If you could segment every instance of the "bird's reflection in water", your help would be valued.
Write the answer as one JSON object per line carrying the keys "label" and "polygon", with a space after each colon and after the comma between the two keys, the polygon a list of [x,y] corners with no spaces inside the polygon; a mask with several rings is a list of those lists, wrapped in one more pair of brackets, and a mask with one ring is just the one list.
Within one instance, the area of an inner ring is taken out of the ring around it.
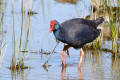
{"label": "bird's reflection in water", "polygon": [[82,70],[78,68],[79,80],[83,80],[83,75],[81,71]]}
{"label": "bird's reflection in water", "polygon": [[65,78],[65,74],[67,65],[65,66],[62,65],[61,76],[61,80],[64,80]]}
{"label": "bird's reflection in water", "polygon": [[[67,65],[66,66],[62,66],[61,73],[61,80],[69,80],[69,76],[68,74],[67,79],[65,78]],[[79,79],[77,80],[83,80],[83,75],[80,69],[78,69],[78,70]]]}

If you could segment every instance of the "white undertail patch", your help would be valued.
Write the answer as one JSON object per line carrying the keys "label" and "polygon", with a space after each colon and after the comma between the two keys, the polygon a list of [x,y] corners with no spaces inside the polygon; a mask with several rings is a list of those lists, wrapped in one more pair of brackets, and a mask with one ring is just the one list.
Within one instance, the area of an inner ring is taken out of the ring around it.
{"label": "white undertail patch", "polygon": [[98,26],[97,29],[103,30],[104,28],[102,26]]}

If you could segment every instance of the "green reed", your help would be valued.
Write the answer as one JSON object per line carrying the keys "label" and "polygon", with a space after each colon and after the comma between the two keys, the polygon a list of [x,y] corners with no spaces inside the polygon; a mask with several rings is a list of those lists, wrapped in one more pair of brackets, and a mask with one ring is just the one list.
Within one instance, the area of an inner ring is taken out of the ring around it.
{"label": "green reed", "polygon": [[[118,23],[119,23],[119,25],[120,25],[120,22],[119,21],[120,21],[120,0],[118,2],[119,3],[119,6],[118,6],[119,8],[118,8],[118,13],[119,15],[118,15]],[[119,57],[120,57],[120,45],[117,46],[119,47]],[[120,32],[118,28],[118,35]],[[119,26],[120,27],[120,26]]]}
{"label": "green reed", "polygon": [[[118,47],[118,25],[116,24],[119,24],[119,13],[117,13],[119,9],[117,10],[115,10],[115,6],[112,4],[115,4],[110,2],[112,1],[108,1],[104,0],[104,4],[105,10],[103,14],[107,11],[109,15],[109,22],[108,22],[110,26],[111,35],[112,43],[112,48],[113,56],[117,57]],[[117,7],[119,7],[118,5]],[[117,17],[117,15],[118,15],[118,16]]]}
{"label": "green reed", "polygon": [[2,6],[4,5],[2,5],[3,1],[0,1],[0,5],[1,9],[0,11],[3,13],[0,13],[0,33],[1,37],[0,42],[0,57],[3,53],[2,54],[3,48],[5,44],[2,42],[4,42],[4,38],[3,35],[5,32],[3,28],[5,27],[3,27],[4,23],[4,12],[6,8],[6,5]]}
{"label": "green reed", "polygon": [[10,67],[11,69],[15,69],[16,67],[16,51],[15,48],[16,50],[15,40],[15,36],[14,23],[14,0],[12,0],[12,61]]}
{"label": "green reed", "polygon": [[[110,9],[110,29],[112,33],[112,44],[113,56],[117,57],[118,53],[117,55],[118,49],[118,30],[119,18],[119,14],[116,13],[116,15],[114,13],[112,7],[108,8]],[[108,3],[111,5],[111,2]],[[116,12],[119,10],[119,9],[115,11]],[[117,15],[118,15],[118,16],[117,17]],[[114,18],[115,18],[115,19],[114,20]]]}
{"label": "green reed", "polygon": [[120,46],[119,48],[119,59],[120,57]]}
{"label": "green reed", "polygon": [[[18,42],[16,40],[15,35],[16,37],[15,33],[15,29],[14,28],[15,28],[14,23],[14,0],[13,0],[12,9],[13,9],[12,12],[13,12],[12,15],[12,22],[13,26],[12,24],[13,27],[12,26],[13,31],[12,36],[12,60],[11,64],[10,69],[20,71],[20,70],[28,68],[29,67],[24,66],[24,52],[20,52],[22,51],[22,48],[23,44],[22,46],[23,40],[23,31],[24,29],[23,28],[24,24],[23,26],[24,22],[24,17],[23,4],[23,0],[21,0],[21,24],[20,28],[21,26],[20,32],[20,36],[19,45],[18,44]],[[27,35],[26,39],[27,37],[27,40],[25,41],[28,41],[28,35]],[[17,50],[18,47],[19,46],[19,50]],[[26,47],[27,45],[25,42]],[[28,34],[28,32],[26,33]]]}
{"label": "green reed", "polygon": [[3,46],[3,23],[4,17],[4,13],[2,13],[0,24],[0,29],[1,35],[0,46],[1,44],[0,49],[0,57],[2,53],[2,51],[1,53]]}
{"label": "green reed", "polygon": [[[116,26],[114,26],[113,18],[111,18],[110,21],[110,27],[112,34],[112,49],[113,51],[115,56],[117,56],[118,46],[118,27]],[[112,17],[112,16],[111,15],[111,17]]]}
{"label": "green reed", "polygon": [[[109,15],[109,19],[108,23],[110,27],[109,27],[111,31],[112,46],[112,51],[114,56],[117,56],[118,54],[119,49],[118,40],[118,35],[120,22],[120,0],[116,3],[119,3],[119,5],[117,7],[113,5],[115,3],[110,1],[104,0],[103,0],[102,5],[99,6],[99,7],[95,5],[92,6],[96,6],[96,11],[94,15],[91,15],[95,17],[96,15],[99,16],[99,15],[102,16],[106,17],[106,13],[108,17]],[[101,33],[100,37],[99,37],[95,40],[93,44],[94,48],[101,48],[103,43],[103,35],[104,29]],[[100,2],[95,1],[97,0],[91,0],[93,1],[92,4],[98,3]]]}
{"label": "green reed", "polygon": [[21,0],[21,25],[20,38],[19,49],[18,56],[19,54],[18,59],[18,63],[17,64],[19,68],[19,69],[23,67],[24,65],[24,59],[21,59],[22,53],[19,51],[23,50],[21,49],[22,45],[23,33],[23,21],[24,17],[22,16],[24,16],[23,11],[23,0]]}
{"label": "green reed", "polygon": [[30,28],[31,24],[31,19],[30,21],[31,18],[29,14],[28,17],[29,20],[27,29],[25,42],[24,49],[24,51],[26,51],[28,43],[29,35]]}
{"label": "green reed", "polygon": [[4,23],[4,14],[3,12],[0,16],[0,67],[1,67],[4,55],[6,51],[6,47],[7,47],[5,43],[4,42],[4,36],[3,36],[5,32],[4,31],[3,27]]}

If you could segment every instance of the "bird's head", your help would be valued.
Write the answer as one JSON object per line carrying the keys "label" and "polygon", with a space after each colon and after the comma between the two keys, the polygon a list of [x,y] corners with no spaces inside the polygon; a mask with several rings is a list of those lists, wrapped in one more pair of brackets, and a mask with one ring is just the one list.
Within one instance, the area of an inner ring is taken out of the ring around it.
{"label": "bird's head", "polygon": [[58,22],[56,20],[52,20],[50,23],[50,32],[54,31],[58,29],[60,28],[58,27],[60,27]]}

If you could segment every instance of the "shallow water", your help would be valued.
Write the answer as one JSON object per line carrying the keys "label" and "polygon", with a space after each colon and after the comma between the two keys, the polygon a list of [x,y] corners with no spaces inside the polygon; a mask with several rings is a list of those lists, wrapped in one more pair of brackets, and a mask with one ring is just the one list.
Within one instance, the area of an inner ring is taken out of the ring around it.
{"label": "shallow water", "polygon": [[[42,48],[42,50],[47,52],[52,51],[56,44],[56,41],[53,34],[49,32],[50,24],[50,20],[56,19],[57,20],[61,23],[62,22],[69,19],[79,17],[83,17],[89,14],[90,14],[90,1],[88,0],[81,0],[79,1],[75,4],[58,2],[53,0],[33,0],[35,1],[29,0],[25,0],[23,6],[24,14],[21,14],[21,2],[19,1],[14,1],[14,10],[12,7],[12,1],[10,0],[0,0],[1,4],[0,5],[0,21],[1,19],[0,28],[0,39],[3,45],[2,50],[2,54],[4,55],[1,59],[2,64],[0,64],[0,80],[65,80],[63,79],[72,80],[70,79],[77,80],[119,80],[120,78],[120,67],[119,69],[120,63],[120,59],[113,59],[111,53],[100,51],[85,50],[85,57],[82,66],[82,72],[80,72],[77,68],[78,63],[80,56],[80,51],[72,48],[69,49],[70,53],[70,59],[66,56],[67,63],[67,67],[62,67],[60,53],[64,45],[64,44],[60,43],[55,50],[56,53],[50,56],[50,55],[41,54],[40,52]],[[16,59],[18,59],[19,51],[23,51],[23,50],[27,51],[24,55],[24,62],[25,66],[31,67],[28,69],[22,70],[19,72],[11,72],[13,71],[9,69],[11,63],[12,57],[12,53],[16,53]],[[38,13],[34,15],[30,16],[26,15],[29,8]],[[103,47],[111,48],[111,41],[106,41],[104,46]],[[47,67],[43,67],[44,62],[50,57]],[[22,38],[20,37],[22,32]],[[20,38],[21,40],[21,45],[20,42]]]}

